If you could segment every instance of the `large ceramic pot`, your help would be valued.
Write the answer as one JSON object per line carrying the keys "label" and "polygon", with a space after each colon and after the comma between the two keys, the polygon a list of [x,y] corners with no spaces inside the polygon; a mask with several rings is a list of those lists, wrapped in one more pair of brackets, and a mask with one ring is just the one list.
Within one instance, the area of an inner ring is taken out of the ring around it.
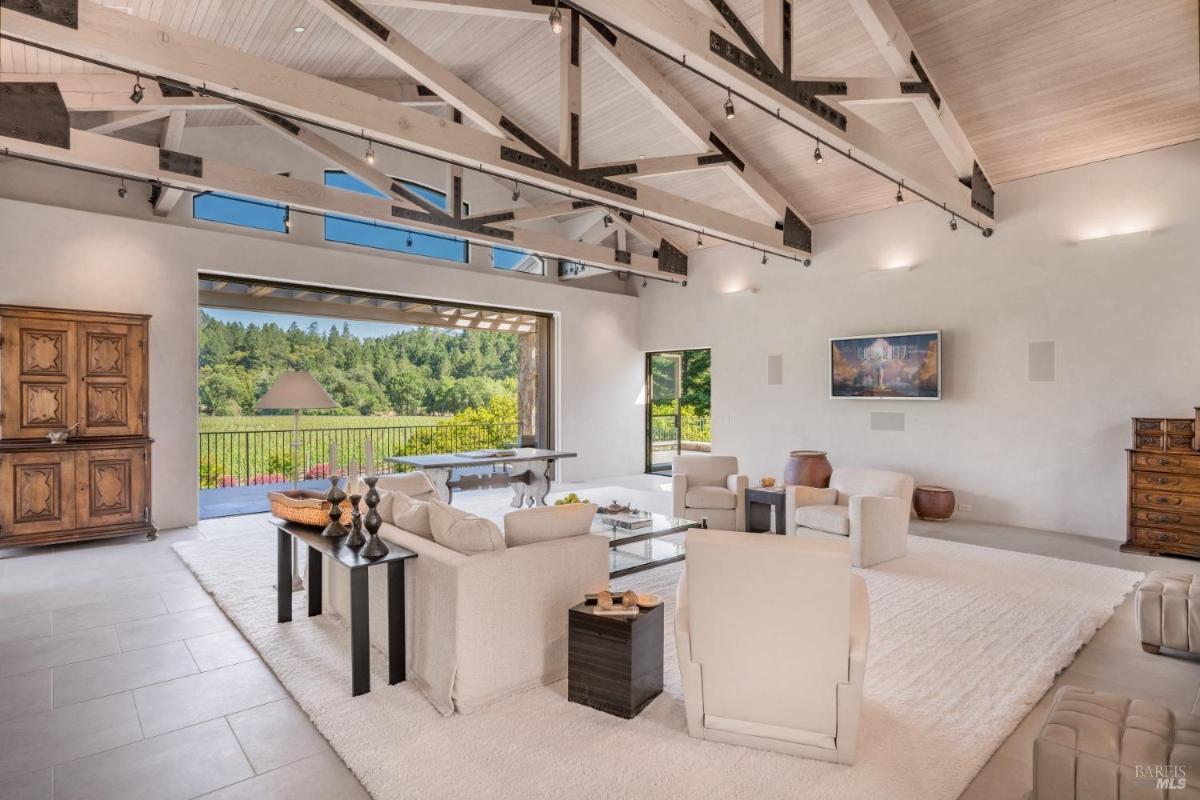
{"label": "large ceramic pot", "polygon": [[825,451],[802,450],[791,451],[788,461],[784,468],[783,481],[784,485],[795,485],[822,488],[828,487],[832,468]]}
{"label": "large ceramic pot", "polygon": [[929,521],[945,521],[951,518],[956,507],[956,499],[953,491],[945,487],[933,486],[919,486],[914,489],[913,505],[918,517],[922,520]]}

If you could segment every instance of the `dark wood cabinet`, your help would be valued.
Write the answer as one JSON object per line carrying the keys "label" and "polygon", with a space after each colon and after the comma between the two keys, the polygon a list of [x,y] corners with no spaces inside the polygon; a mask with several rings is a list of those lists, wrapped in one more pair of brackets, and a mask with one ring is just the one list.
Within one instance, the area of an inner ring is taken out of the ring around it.
{"label": "dark wood cabinet", "polygon": [[[155,534],[150,512],[150,446],[148,435],[148,316],[6,306],[0,306],[0,547],[46,544],[137,533]],[[50,443],[48,434],[74,429],[66,443]]]}
{"label": "dark wood cabinet", "polygon": [[1128,450],[1128,523],[1127,540],[1121,550],[1156,555],[1164,554],[1200,558],[1200,440],[1197,435],[1200,425],[1200,407],[1193,418],[1134,418],[1133,423],[1133,447]]}

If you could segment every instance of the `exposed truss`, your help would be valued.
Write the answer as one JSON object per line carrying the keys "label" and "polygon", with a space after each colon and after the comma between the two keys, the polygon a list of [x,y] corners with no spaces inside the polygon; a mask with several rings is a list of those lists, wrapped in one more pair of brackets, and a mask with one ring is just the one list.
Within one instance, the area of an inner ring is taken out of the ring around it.
{"label": "exposed truss", "polygon": [[[163,130],[160,142],[160,148],[169,151],[177,151],[181,149],[183,133],[186,122],[186,109],[175,109],[169,112],[169,116]],[[157,216],[167,216],[182,197],[183,192],[180,188],[166,187],[156,194],[153,203],[153,213]]]}
{"label": "exposed truss", "polygon": [[778,8],[779,20],[767,20],[764,29],[781,28],[778,63],[740,20],[725,0],[709,0],[726,24],[722,27],[681,0],[563,0],[610,27],[625,31],[719,84],[725,86],[843,152],[853,152],[856,159],[883,174],[903,179],[908,187],[942,201],[956,215],[972,220],[974,211],[988,214],[991,205],[979,201],[992,192],[981,170],[974,168],[964,182],[955,171],[917,162],[890,141],[886,134],[833,102],[849,93],[850,82],[836,78],[793,75],[791,60],[791,0],[767,3],[769,8]]}

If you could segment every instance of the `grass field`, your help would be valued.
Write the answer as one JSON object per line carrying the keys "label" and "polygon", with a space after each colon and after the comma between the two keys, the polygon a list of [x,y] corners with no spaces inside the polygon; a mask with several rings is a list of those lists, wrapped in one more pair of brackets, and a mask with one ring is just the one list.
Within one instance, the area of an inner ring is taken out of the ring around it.
{"label": "grass field", "polygon": [[[339,428],[373,428],[435,425],[448,418],[443,416],[362,416],[302,415],[300,423],[303,430]],[[202,416],[200,418],[200,432],[229,431],[264,431],[273,430],[290,431],[292,427],[292,415],[228,416]]]}

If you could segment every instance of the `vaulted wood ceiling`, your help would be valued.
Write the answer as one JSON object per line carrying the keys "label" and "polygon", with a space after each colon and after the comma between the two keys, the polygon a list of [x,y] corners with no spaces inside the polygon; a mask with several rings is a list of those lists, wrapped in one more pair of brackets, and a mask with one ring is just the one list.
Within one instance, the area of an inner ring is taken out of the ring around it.
{"label": "vaulted wood ceiling", "polygon": [[[891,4],[994,184],[1092,161],[1200,138],[1200,37],[1196,0],[893,0]],[[558,140],[559,44],[543,18],[511,18],[404,8],[405,0],[365,0],[370,9],[544,141]],[[101,0],[99,4],[174,27],[268,60],[321,76],[344,78],[395,78],[399,71],[304,0]],[[736,149],[759,166],[811,224],[892,205],[895,185],[837,156],[815,165],[810,139],[748,108],[731,121],[722,120],[723,90],[656,55],[650,59],[710,121],[726,125]],[[691,153],[697,148],[601,56],[599,44],[584,36],[581,151],[585,164]],[[889,77],[893,73],[847,0],[794,0],[793,53],[795,74],[832,77]],[[643,182],[743,216],[768,216],[724,171],[707,170],[643,178]],[[854,110],[920,162],[945,164],[945,157],[912,104],[855,106]],[[100,72],[102,68],[0,40],[0,71],[7,73]],[[763,34],[763,0],[730,0],[730,4],[757,36]],[[188,125],[248,125],[238,112],[208,111],[189,113]],[[689,0],[698,12],[712,14],[706,0]],[[1003,224],[1003,199],[999,201],[998,226]]]}

